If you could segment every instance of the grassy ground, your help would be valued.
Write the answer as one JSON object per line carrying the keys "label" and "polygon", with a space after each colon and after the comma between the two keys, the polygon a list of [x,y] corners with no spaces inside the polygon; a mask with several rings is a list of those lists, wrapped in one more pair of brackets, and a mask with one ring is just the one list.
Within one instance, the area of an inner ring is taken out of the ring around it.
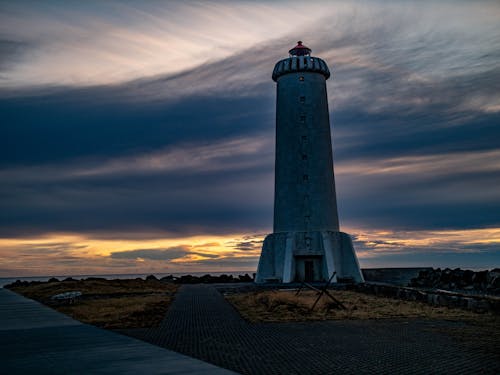
{"label": "grassy ground", "polygon": [[465,310],[431,306],[418,302],[393,299],[379,296],[369,295],[351,291],[330,291],[330,293],[344,305],[346,309],[338,309],[328,296],[323,296],[313,311],[309,311],[317,296],[314,291],[302,291],[297,297],[294,291],[259,291],[225,296],[236,308],[245,319],[251,322],[273,322],[323,320],[362,319],[413,318],[451,320],[497,324],[500,328],[500,317],[489,314],[479,314]]}
{"label": "grassy ground", "polygon": [[[95,280],[82,280],[47,282],[25,286],[15,286],[10,289],[29,298],[36,300],[76,319],[83,322],[104,328],[113,329],[152,327],[158,325],[165,315],[169,304],[178,286],[173,284],[169,284],[154,280],[131,279],[127,280]],[[51,300],[50,296],[71,291],[80,291],[83,295],[73,304],[58,303]]]}

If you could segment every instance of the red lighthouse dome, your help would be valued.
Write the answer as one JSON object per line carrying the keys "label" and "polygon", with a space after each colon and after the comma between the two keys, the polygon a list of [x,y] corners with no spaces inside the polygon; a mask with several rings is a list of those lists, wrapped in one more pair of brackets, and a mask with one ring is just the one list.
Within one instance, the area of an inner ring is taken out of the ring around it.
{"label": "red lighthouse dome", "polygon": [[292,56],[301,56],[310,55],[310,54],[312,50],[306,46],[302,44],[302,41],[298,41],[296,46],[290,50],[289,49],[289,54]]}

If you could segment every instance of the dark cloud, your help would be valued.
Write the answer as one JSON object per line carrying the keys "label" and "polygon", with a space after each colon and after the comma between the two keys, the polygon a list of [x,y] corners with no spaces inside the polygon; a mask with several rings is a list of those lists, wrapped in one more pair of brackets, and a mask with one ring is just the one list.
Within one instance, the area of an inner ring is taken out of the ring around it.
{"label": "dark cloud", "polygon": [[0,79],[1,77],[1,71],[10,68],[20,61],[23,56],[30,50],[34,47],[32,44],[26,42],[13,40],[0,39]]}
{"label": "dark cloud", "polygon": [[198,260],[196,263],[201,266],[210,266],[214,267],[215,266],[228,269],[232,267],[235,268],[244,268],[249,270],[256,269],[259,257],[255,256],[256,257],[228,257],[213,259],[208,259]]}
{"label": "dark cloud", "polygon": [[[272,195],[267,194],[267,190],[272,189],[272,169],[251,166],[240,170],[230,171],[218,170],[211,172],[183,171],[165,172],[132,176],[123,175],[115,177],[101,176],[62,181],[55,176],[47,181],[24,181],[20,183],[10,182],[0,188],[3,193],[10,198],[3,203],[4,210],[0,217],[9,228],[5,227],[5,235],[18,231],[25,234],[32,232],[75,231],[91,232],[110,231],[142,231],[168,234],[229,233],[236,231],[246,231],[248,227],[270,224],[272,209]],[[242,218],[238,220],[232,220],[236,217]],[[267,221],[262,220],[267,216]]]}
{"label": "dark cloud", "polygon": [[263,242],[262,240],[260,241],[242,241],[238,243],[234,246],[235,249],[240,250],[246,251],[249,250],[255,250],[261,248]]}
{"label": "dark cloud", "polygon": [[53,257],[51,256],[63,257],[67,257],[73,259],[77,259],[67,254],[71,253],[81,251],[87,248],[87,245],[78,245],[71,242],[52,242],[32,243],[20,244],[15,245],[16,257],[32,257],[34,258],[42,256]]}
{"label": "dark cloud", "polygon": [[187,98],[181,102],[134,105],[121,100],[111,103],[102,103],[98,88],[94,93],[89,89],[83,93],[78,90],[54,94],[49,97],[24,98],[11,98],[0,101],[0,110],[3,115],[2,139],[0,145],[0,166],[35,165],[78,159],[98,159],[119,156],[128,156],[143,152],[161,149],[181,143],[190,142],[208,143],[219,139],[246,136],[260,132],[272,130],[272,100],[258,96],[242,98],[209,97],[197,96]]}
{"label": "dark cloud", "polygon": [[[372,96],[377,96],[378,92],[366,91],[361,95],[362,99],[352,98],[349,107],[342,107],[332,113],[335,130],[335,155],[340,160],[356,157],[386,157],[400,155],[423,155],[440,153],[444,154],[455,151],[494,150],[500,148],[499,129],[495,125],[500,119],[499,111],[490,113],[479,108],[468,108],[467,101],[473,101],[473,95],[464,87],[460,87],[460,79],[451,78],[419,88],[420,93],[408,93],[401,97],[396,93],[386,98],[387,105],[372,111],[366,106]],[[491,83],[486,83],[486,75],[480,80],[474,75],[461,78],[469,83],[474,82],[479,86],[484,85],[484,97],[489,96],[488,88],[493,88]],[[490,76],[494,79],[500,81],[500,69]],[[405,85],[405,83],[392,80],[389,73],[387,73],[390,82],[395,85]],[[432,102],[420,98],[433,98]],[[411,104],[412,100],[419,104]]]}
{"label": "dark cloud", "polygon": [[194,251],[190,251],[190,254],[194,255],[198,255],[203,257],[205,258],[216,259],[220,258],[220,256],[216,254],[205,253],[201,252]]}
{"label": "dark cloud", "polygon": [[191,246],[188,245],[184,246],[177,246],[164,249],[139,249],[124,251],[119,251],[111,252],[110,257],[114,259],[139,259],[158,261],[167,261],[182,258],[188,255],[196,255],[201,256],[205,259],[195,261],[194,263],[214,261],[218,259],[224,259],[220,255],[198,251],[193,251]]}
{"label": "dark cloud", "polygon": [[111,252],[110,257],[116,259],[137,259],[137,258],[153,260],[166,261],[181,258],[187,255],[190,252],[184,247],[170,247],[172,248],[160,249],[139,249],[127,251]]}
{"label": "dark cloud", "polygon": [[236,250],[241,251],[251,251],[260,250],[263,242],[263,238],[267,234],[261,233],[263,234],[256,234],[243,236],[240,241],[236,241],[228,243],[227,244]]}

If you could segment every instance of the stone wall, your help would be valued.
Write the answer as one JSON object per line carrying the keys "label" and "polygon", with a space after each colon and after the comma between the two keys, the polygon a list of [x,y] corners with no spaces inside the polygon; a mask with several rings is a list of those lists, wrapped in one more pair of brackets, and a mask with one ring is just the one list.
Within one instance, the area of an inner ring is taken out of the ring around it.
{"label": "stone wall", "polygon": [[421,270],[418,275],[410,281],[409,286],[421,288],[434,288],[471,293],[487,294],[496,295],[500,295],[500,269],[495,269],[488,271],[481,271],[463,270],[459,268],[453,270],[448,268],[443,270],[439,269],[431,269]]}
{"label": "stone wall", "polygon": [[432,268],[428,267],[427,268],[421,267],[416,268],[380,268],[362,269],[362,271],[365,281],[370,282],[380,282],[392,284],[396,285],[407,286],[413,278],[417,278],[421,271],[432,270]]}
{"label": "stone wall", "polygon": [[378,295],[393,298],[423,302],[431,305],[438,306],[456,307],[477,312],[492,312],[498,314],[500,313],[500,298],[495,296],[485,295],[480,295],[464,294],[435,289],[427,290],[418,288],[404,287],[389,284],[377,283],[361,283],[359,284],[351,284],[348,288],[364,293]]}

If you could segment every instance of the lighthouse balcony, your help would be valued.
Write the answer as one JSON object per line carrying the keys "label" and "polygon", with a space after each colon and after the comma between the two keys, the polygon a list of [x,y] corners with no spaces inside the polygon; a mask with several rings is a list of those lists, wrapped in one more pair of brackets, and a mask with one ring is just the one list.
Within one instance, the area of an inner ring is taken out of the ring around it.
{"label": "lighthouse balcony", "polygon": [[330,72],[326,63],[321,58],[308,56],[293,56],[288,58],[281,60],[276,64],[273,71],[272,78],[275,81],[277,81],[279,77],[285,74],[299,72],[313,72],[320,73],[325,76],[326,80],[330,77]]}

